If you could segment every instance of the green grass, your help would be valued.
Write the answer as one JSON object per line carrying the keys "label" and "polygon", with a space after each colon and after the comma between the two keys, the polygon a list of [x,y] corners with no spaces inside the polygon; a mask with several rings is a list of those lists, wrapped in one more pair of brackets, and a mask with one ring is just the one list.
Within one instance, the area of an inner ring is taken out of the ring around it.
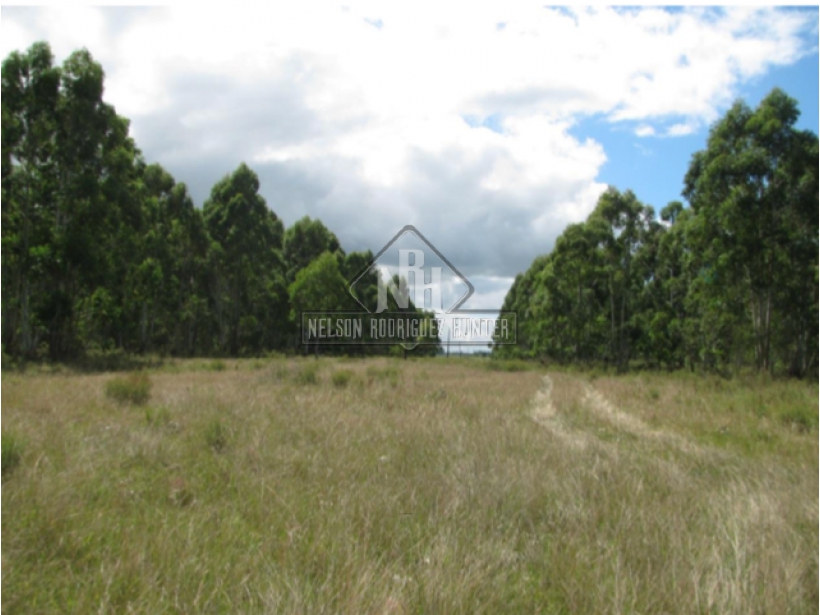
{"label": "green grass", "polygon": [[814,409],[807,405],[799,405],[782,410],[779,414],[780,419],[784,424],[793,428],[801,432],[810,432],[816,430],[818,426],[818,414]]}
{"label": "green grass", "polygon": [[229,437],[228,430],[221,420],[215,419],[208,423],[205,429],[205,441],[210,448],[216,452],[223,452],[228,445],[228,439]]}
{"label": "green grass", "polygon": [[169,409],[163,406],[158,407],[145,407],[145,414],[146,424],[151,427],[163,427],[168,425],[171,421],[171,415]]}
{"label": "green grass", "polygon": [[516,359],[490,359],[484,362],[485,367],[491,371],[512,372],[518,372],[534,370],[538,365],[534,363]]}
{"label": "green grass", "polygon": [[377,364],[368,366],[366,373],[367,383],[372,385],[374,383],[387,383],[390,387],[395,388],[398,386],[401,375],[399,368],[393,365],[386,365]]}
{"label": "green grass", "polygon": [[206,364],[206,369],[210,371],[214,371],[218,372],[221,371],[225,371],[227,368],[226,362],[220,359],[210,361],[210,362]]}
{"label": "green grass", "polygon": [[151,382],[147,374],[140,372],[136,372],[126,376],[117,376],[112,378],[105,383],[105,394],[110,398],[118,402],[138,405],[146,403],[150,396],[151,386]]}
{"label": "green grass", "polygon": [[353,371],[345,369],[341,369],[333,372],[331,378],[333,385],[338,388],[342,388],[346,387],[351,380],[353,376]]}
{"label": "green grass", "polygon": [[316,385],[319,381],[318,371],[319,371],[318,366],[312,363],[306,363],[302,365],[294,372],[293,377],[294,382],[300,385]]}
{"label": "green grass", "polygon": [[19,437],[13,433],[4,430],[1,437],[0,448],[1,457],[0,462],[3,477],[5,477],[13,472],[19,465],[22,457],[23,449],[23,445]]}
{"label": "green grass", "polygon": [[[203,370],[201,360],[177,361],[174,371],[151,371],[151,400],[135,411],[105,393],[111,374],[60,372],[3,374],[2,594],[4,612],[15,613],[613,613],[813,613],[818,603],[818,491],[817,384],[749,378],[729,381],[680,374],[586,375],[545,370],[488,370],[483,361],[337,360],[271,358],[258,370],[251,361],[231,360],[226,371]],[[16,468],[8,474],[7,454],[16,449]],[[348,374],[346,387],[336,383],[338,373]]]}

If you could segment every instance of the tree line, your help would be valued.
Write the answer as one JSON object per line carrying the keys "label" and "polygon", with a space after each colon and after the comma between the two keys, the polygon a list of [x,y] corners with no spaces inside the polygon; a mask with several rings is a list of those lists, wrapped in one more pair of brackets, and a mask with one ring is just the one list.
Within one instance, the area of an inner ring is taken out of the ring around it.
{"label": "tree line", "polygon": [[[244,164],[215,184],[202,208],[196,208],[184,183],[179,183],[158,164],[147,164],[129,133],[129,122],[103,100],[104,72],[87,50],[76,51],[58,67],[48,44],[40,41],[23,53],[14,51],[2,62],[2,352],[21,358],[71,359],[93,350],[195,356],[241,356],[301,348],[300,317],[301,310],[358,310],[346,284],[373,260],[370,251],[345,253],[335,235],[320,221],[304,217],[287,229],[261,196],[258,176]],[[376,296],[378,277],[372,272],[355,288],[361,300]],[[336,352],[372,353],[387,352],[386,346],[337,347]],[[410,304],[408,310],[420,319],[431,317]],[[436,346],[419,347],[418,352],[436,352]]]}
{"label": "tree line", "polygon": [[528,271],[516,277],[502,308],[519,312],[518,347],[495,347],[495,355],[516,355],[560,362],[608,364],[624,371],[631,365],[673,369],[686,367],[728,372],[747,366],[763,371],[816,376],[818,365],[818,137],[812,132],[795,129],[799,113],[797,102],[776,88],[754,110],[740,100],[710,129],[706,148],[693,155],[682,185],[688,208],[676,200],[662,209],[659,217],[631,191],[621,192],[610,186],[585,222],[566,227],[549,254],[536,258]]}

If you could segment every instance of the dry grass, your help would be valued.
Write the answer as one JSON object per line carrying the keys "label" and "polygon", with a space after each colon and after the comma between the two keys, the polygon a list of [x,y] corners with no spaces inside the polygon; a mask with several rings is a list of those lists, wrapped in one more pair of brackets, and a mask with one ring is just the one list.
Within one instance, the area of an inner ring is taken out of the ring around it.
{"label": "dry grass", "polygon": [[[122,406],[103,393],[110,375],[3,374],[3,430],[24,443],[19,466],[4,476],[2,499],[2,583],[4,612],[277,613],[791,613],[816,612],[818,597],[818,435],[778,418],[789,410],[774,403],[817,404],[817,385],[757,381],[722,385],[675,376],[597,378],[524,370],[488,370],[468,362],[424,361],[275,360],[226,362],[220,370],[185,361],[151,373],[151,407]],[[759,431],[768,434],[765,446],[749,446],[747,440]],[[771,402],[767,408],[744,410],[747,398]]]}

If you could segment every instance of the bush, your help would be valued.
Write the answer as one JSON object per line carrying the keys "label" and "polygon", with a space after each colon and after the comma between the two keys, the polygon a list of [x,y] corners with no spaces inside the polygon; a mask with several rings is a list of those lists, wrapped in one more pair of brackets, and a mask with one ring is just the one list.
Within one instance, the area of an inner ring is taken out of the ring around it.
{"label": "bush", "polygon": [[2,469],[2,475],[5,476],[16,468],[20,463],[22,456],[22,452],[23,448],[21,440],[13,434],[3,430],[0,443],[0,465]]}
{"label": "bush", "polygon": [[152,427],[160,427],[170,423],[170,412],[167,407],[157,407],[159,408],[146,407],[145,412],[146,423]]}
{"label": "bush", "polygon": [[294,381],[299,384],[306,385],[312,385],[318,383],[317,368],[313,365],[305,365],[298,369],[294,375]]}
{"label": "bush", "polygon": [[368,366],[367,373],[368,377],[375,380],[387,380],[398,377],[398,370],[394,367],[390,366],[381,368],[376,366]]}
{"label": "bush", "polygon": [[212,361],[205,366],[208,371],[225,371],[227,367],[226,363],[222,360],[218,359],[213,361]]}
{"label": "bush", "polygon": [[270,375],[273,380],[278,382],[287,380],[290,376],[291,373],[287,365],[281,363],[277,363],[269,372]]}
{"label": "bush", "polygon": [[221,452],[227,447],[228,441],[228,430],[219,419],[215,419],[208,424],[205,431],[205,439],[208,446],[216,452]]}
{"label": "bush", "polygon": [[124,403],[131,403],[136,405],[140,405],[146,402],[150,395],[151,383],[147,375],[143,373],[133,373],[124,377],[115,377],[105,383],[105,394],[116,401]]}
{"label": "bush", "polygon": [[367,383],[370,384],[376,381],[387,381],[392,388],[397,388],[400,376],[400,372],[396,367],[390,366],[382,368],[375,366],[370,366],[367,370]]}
{"label": "bush", "polygon": [[351,379],[353,374],[350,370],[340,370],[333,372],[331,378],[333,385],[339,388],[346,387]]}
{"label": "bush", "polygon": [[818,426],[818,418],[816,409],[812,411],[812,409],[803,407],[795,407],[781,414],[781,421],[786,425],[796,429],[800,432],[809,432]]}
{"label": "bush", "polygon": [[509,359],[511,360],[501,360],[491,359],[486,365],[487,369],[492,371],[515,372],[527,371],[533,369],[533,365],[521,360]]}

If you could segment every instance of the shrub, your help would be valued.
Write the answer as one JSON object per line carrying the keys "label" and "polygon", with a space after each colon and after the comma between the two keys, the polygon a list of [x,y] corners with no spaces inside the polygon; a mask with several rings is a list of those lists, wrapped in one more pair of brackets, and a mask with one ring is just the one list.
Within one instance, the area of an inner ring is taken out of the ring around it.
{"label": "shrub", "polygon": [[146,423],[152,427],[160,427],[170,423],[170,411],[165,406],[156,408],[150,407],[146,407],[145,412]]}
{"label": "shrub", "polygon": [[398,370],[394,367],[390,366],[381,368],[376,366],[370,366],[367,370],[367,374],[370,379],[377,380],[388,380],[398,378]]}
{"label": "shrub", "polygon": [[304,385],[310,385],[318,383],[317,368],[313,365],[305,365],[298,369],[294,375],[294,379],[296,383]]}
{"label": "shrub", "polygon": [[289,378],[291,373],[288,367],[284,364],[276,364],[269,372],[271,376],[274,381],[283,381]]}
{"label": "shrub", "polygon": [[0,443],[0,465],[2,469],[2,475],[5,476],[16,468],[20,463],[22,456],[23,445],[20,439],[12,433],[3,430]]}
{"label": "shrub", "polygon": [[800,407],[795,407],[788,410],[781,415],[781,421],[786,425],[796,429],[801,432],[809,432],[818,426],[818,418],[816,408],[813,412],[810,408]]}
{"label": "shrub", "polygon": [[143,373],[133,373],[124,377],[115,377],[106,382],[105,387],[105,394],[116,401],[124,403],[129,403],[140,405],[146,402],[150,395],[151,383],[147,375]]}
{"label": "shrub", "polygon": [[492,371],[513,372],[517,372],[526,371],[532,369],[532,365],[522,360],[516,360],[512,359],[506,360],[498,360],[492,359],[486,363],[486,368]]}
{"label": "shrub", "polygon": [[226,370],[227,366],[225,362],[221,359],[217,359],[207,364],[206,369],[209,371],[222,371]]}
{"label": "shrub", "polygon": [[352,372],[349,370],[340,370],[333,372],[331,378],[333,385],[339,388],[346,387],[352,377]]}
{"label": "shrub", "polygon": [[392,366],[384,367],[370,366],[367,370],[367,385],[371,384],[375,381],[385,381],[393,388],[397,388],[401,374],[398,368]]}
{"label": "shrub", "polygon": [[228,431],[224,424],[218,419],[213,419],[207,426],[205,432],[205,439],[208,446],[216,452],[221,452],[227,447],[228,441]]}

